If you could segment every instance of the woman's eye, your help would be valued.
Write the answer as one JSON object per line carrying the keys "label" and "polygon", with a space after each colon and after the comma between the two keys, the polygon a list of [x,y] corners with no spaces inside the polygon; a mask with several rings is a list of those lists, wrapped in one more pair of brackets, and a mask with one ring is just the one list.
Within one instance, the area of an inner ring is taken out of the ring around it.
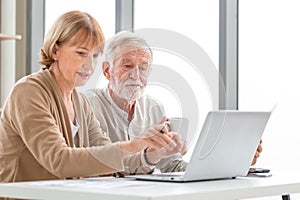
{"label": "woman's eye", "polygon": [[76,53],[81,56],[86,56],[87,54],[87,53],[79,51],[76,52]]}

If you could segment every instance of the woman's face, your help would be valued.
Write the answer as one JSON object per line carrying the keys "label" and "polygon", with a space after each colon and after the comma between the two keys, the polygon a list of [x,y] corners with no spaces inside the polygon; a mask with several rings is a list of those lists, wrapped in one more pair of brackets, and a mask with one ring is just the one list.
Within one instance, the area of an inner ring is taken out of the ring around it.
{"label": "woman's face", "polygon": [[72,37],[71,40],[61,45],[55,45],[55,51],[53,56],[57,63],[55,67],[59,68],[55,71],[57,71],[56,76],[60,82],[61,81],[66,82],[67,85],[73,87],[77,86],[81,86],[85,84],[93,73],[99,57],[100,53],[91,42],[78,42],[84,39],[80,35],[81,31],[80,31]]}

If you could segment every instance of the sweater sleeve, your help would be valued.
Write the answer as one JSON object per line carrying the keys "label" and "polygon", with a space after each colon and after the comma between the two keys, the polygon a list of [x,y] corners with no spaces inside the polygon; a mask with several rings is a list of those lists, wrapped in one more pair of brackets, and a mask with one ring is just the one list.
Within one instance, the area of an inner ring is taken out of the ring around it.
{"label": "sweater sleeve", "polygon": [[[74,148],[67,145],[67,142],[61,127],[65,126],[61,112],[59,112],[61,106],[57,99],[52,97],[55,96],[38,84],[32,83],[21,83],[16,85],[12,92],[9,104],[10,104],[10,112],[12,116],[11,121],[13,127],[23,142],[24,146],[41,166],[56,177],[61,178],[84,176],[88,176],[111,173],[122,170],[124,169],[123,162],[123,156],[117,144],[113,144],[108,140],[105,145],[103,145],[91,148]],[[110,155],[114,156],[114,165],[108,164],[102,160],[94,159],[96,158],[90,154],[90,149],[98,154]]]}
{"label": "sweater sleeve", "polygon": [[[93,146],[97,146],[102,145],[108,142],[108,140],[110,141],[109,137],[106,136],[105,132],[101,130],[99,123],[96,118],[91,107],[90,102],[84,94],[82,94],[82,98],[83,104],[86,107],[82,110],[85,110],[86,118],[89,125],[89,131],[90,145]],[[142,161],[142,152],[134,152],[130,154],[128,152],[124,152],[120,149],[118,150],[122,152],[123,158],[124,167],[126,167],[121,171],[125,171],[129,173],[147,173],[152,170]],[[100,161],[105,163],[110,166],[113,166],[114,163],[116,158],[118,158],[113,155],[103,156],[103,154],[100,154],[90,148],[89,151],[96,159]],[[115,142],[117,143],[113,143],[113,144],[117,144],[120,142]],[[119,146],[115,146],[116,149]]]}

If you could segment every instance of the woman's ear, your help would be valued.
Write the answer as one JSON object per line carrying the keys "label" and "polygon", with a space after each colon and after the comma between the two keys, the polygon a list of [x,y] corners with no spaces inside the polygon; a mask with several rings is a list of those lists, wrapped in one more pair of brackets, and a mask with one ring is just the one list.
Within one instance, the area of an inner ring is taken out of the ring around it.
{"label": "woman's ear", "polygon": [[52,54],[53,60],[57,60],[58,58],[58,52],[59,46],[56,44],[55,43],[52,50]]}
{"label": "woman's ear", "polygon": [[102,68],[103,74],[109,81],[111,79],[110,68],[110,63],[106,61],[105,60],[102,64]]}

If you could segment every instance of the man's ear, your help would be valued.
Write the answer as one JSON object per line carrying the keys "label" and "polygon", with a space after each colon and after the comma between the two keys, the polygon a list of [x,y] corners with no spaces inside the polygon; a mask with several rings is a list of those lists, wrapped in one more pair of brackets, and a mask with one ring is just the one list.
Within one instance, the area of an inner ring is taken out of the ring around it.
{"label": "man's ear", "polygon": [[103,74],[109,81],[111,79],[110,68],[110,63],[106,61],[105,60],[102,64],[102,68]]}

